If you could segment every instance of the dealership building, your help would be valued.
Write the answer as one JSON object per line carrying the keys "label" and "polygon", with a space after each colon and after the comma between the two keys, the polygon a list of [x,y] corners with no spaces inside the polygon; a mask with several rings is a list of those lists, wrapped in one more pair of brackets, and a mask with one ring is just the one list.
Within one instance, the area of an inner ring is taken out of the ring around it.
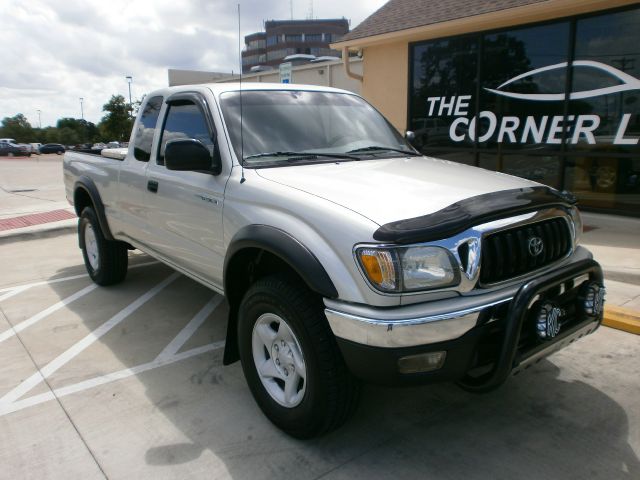
{"label": "dealership building", "polygon": [[331,47],[343,51],[343,59],[349,60],[349,51],[362,57],[362,73],[353,73],[345,62],[346,73],[362,82],[361,94],[375,106],[401,131],[414,131],[416,146],[425,154],[528,178],[558,188],[575,192],[583,208],[640,217],[640,2],[615,0],[391,0]]}

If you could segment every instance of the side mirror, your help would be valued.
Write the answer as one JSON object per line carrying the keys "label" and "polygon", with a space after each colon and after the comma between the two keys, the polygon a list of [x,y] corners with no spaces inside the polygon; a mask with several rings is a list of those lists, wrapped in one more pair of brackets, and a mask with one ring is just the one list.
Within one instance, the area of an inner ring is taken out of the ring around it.
{"label": "side mirror", "polygon": [[214,154],[212,155],[207,147],[198,140],[194,139],[176,139],[167,142],[165,150],[165,165],[167,169],[179,171],[193,171],[208,172],[216,175],[221,172],[221,160],[217,148],[214,148]]}

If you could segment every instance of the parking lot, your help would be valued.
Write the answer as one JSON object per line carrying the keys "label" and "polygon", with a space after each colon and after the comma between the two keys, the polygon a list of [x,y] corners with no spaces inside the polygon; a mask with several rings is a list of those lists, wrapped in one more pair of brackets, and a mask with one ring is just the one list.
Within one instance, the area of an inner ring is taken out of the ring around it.
{"label": "parking lot", "polygon": [[222,367],[226,304],[221,297],[139,252],[131,252],[129,275],[123,284],[110,288],[95,287],[85,274],[75,235],[69,231],[49,236],[5,238],[0,241],[0,473],[1,478],[417,478],[638,478],[640,474],[640,382],[638,374],[639,337],[605,327],[511,380],[497,391],[484,395],[469,394],[452,385],[397,389],[365,386],[361,405],[353,419],[340,430],[317,440],[302,442],[283,435],[264,418],[250,395],[239,364]]}

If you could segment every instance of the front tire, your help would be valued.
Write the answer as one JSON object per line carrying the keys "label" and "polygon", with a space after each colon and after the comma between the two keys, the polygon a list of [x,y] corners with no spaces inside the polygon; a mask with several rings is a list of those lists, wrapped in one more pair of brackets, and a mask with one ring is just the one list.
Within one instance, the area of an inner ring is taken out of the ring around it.
{"label": "front tire", "polygon": [[282,276],[271,276],[259,280],[248,289],[240,305],[238,319],[238,334],[240,355],[244,373],[251,391],[257,403],[269,420],[285,432],[297,438],[309,438],[318,436],[337,428],[347,420],[356,408],[360,389],[359,383],[350,373],[347,368],[325,317],[321,299],[305,288]]}
{"label": "front tire", "polygon": [[124,242],[106,240],[100,226],[93,208],[87,206],[82,212],[79,219],[78,228],[79,239],[87,272],[93,281],[99,285],[104,286],[112,285],[123,281],[126,276],[128,265],[128,251],[127,246]]}

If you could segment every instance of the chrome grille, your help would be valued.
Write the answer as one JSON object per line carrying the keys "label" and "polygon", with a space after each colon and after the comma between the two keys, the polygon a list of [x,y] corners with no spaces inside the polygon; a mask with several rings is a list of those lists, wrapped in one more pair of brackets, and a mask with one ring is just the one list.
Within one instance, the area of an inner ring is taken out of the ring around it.
{"label": "chrome grille", "polygon": [[[567,221],[563,218],[553,218],[551,219],[504,230],[487,235],[483,240],[480,280],[481,285],[491,284],[511,279],[539,269],[564,257],[571,251],[572,243],[572,236]],[[542,244],[542,250],[536,254],[539,248],[540,240]]]}

